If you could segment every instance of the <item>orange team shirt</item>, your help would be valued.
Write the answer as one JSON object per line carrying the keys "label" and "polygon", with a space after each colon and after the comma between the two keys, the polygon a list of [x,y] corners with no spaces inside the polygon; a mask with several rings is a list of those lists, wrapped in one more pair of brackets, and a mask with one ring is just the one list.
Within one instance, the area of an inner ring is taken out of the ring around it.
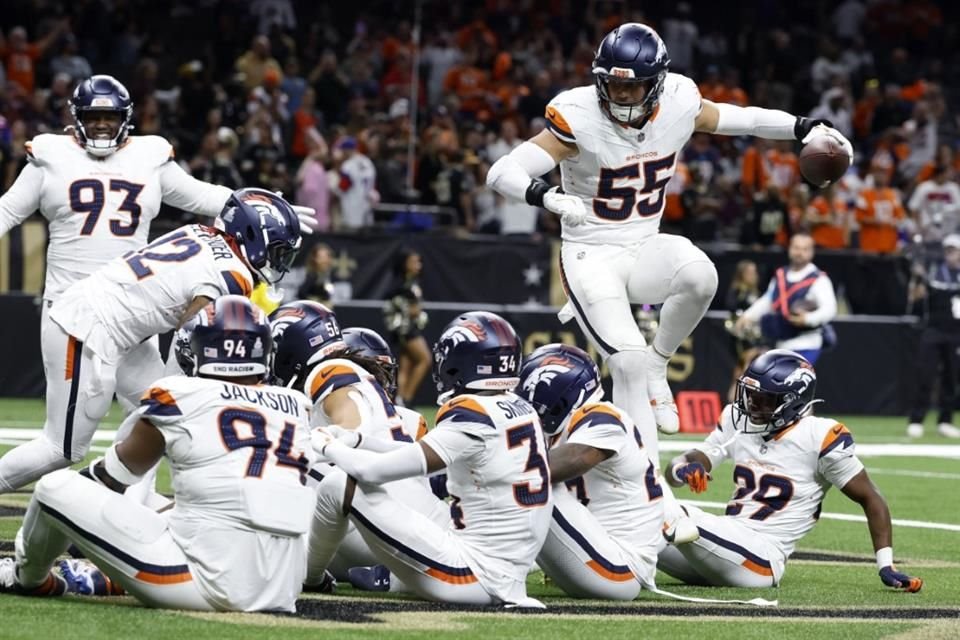
{"label": "orange team shirt", "polygon": [[[841,218],[846,212],[846,203],[840,198],[835,198],[833,204],[834,214],[830,222],[819,222],[811,224],[811,236],[817,246],[830,249],[838,249],[847,247],[847,237],[845,229],[841,224]],[[809,205],[821,216],[830,215],[830,208],[828,200],[823,196],[816,196]]]}
{"label": "orange team shirt", "polygon": [[753,194],[766,188],[766,185],[769,178],[767,169],[765,165],[764,159],[755,146],[750,146],[744,153],[742,162],[741,179],[741,186],[745,196],[749,197]]}
{"label": "orange team shirt", "polygon": [[682,192],[690,181],[690,174],[687,165],[682,162],[678,162],[674,174],[666,185],[665,192],[666,201],[662,219],[673,222],[680,220],[684,217],[684,211],[681,199]]}
{"label": "orange team shirt", "polygon": [[475,112],[486,107],[485,92],[487,81],[487,73],[475,67],[458,67],[451,68],[444,79],[444,90],[448,92],[455,92],[461,100],[461,110]]}
{"label": "orange team shirt", "polygon": [[33,94],[35,79],[34,61],[41,57],[41,52],[38,46],[34,44],[28,44],[23,52],[7,50],[5,56],[7,81],[19,84],[28,94]]}
{"label": "orange team shirt", "polygon": [[776,149],[772,149],[767,151],[766,155],[769,163],[770,171],[770,179],[780,188],[782,197],[786,199],[790,191],[800,180],[799,164],[796,154],[791,151],[787,152],[782,152]]}
{"label": "orange team shirt", "polygon": [[879,253],[891,253],[896,251],[897,243],[897,221],[905,219],[905,212],[897,192],[890,187],[883,188],[869,188],[862,191],[857,201],[856,218],[861,227],[860,234],[861,250]]}

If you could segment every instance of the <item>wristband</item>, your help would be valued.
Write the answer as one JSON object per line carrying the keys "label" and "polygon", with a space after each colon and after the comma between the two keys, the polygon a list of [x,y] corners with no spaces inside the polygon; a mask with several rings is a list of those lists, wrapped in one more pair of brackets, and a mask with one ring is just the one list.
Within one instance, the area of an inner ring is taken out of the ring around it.
{"label": "wristband", "polygon": [[551,186],[544,181],[538,178],[531,179],[531,181],[526,191],[525,196],[526,203],[532,206],[543,208],[543,200],[544,196]]}
{"label": "wristband", "polygon": [[876,560],[878,568],[882,570],[884,567],[893,566],[893,554],[892,547],[885,547],[876,551]]}

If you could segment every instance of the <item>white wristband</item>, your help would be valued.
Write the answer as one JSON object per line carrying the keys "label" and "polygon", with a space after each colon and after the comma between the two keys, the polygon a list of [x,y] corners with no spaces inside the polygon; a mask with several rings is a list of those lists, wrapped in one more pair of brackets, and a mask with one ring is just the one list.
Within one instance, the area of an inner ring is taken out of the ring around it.
{"label": "white wristband", "polygon": [[885,547],[876,551],[876,558],[878,569],[882,569],[893,564],[893,552],[892,547]]}
{"label": "white wristband", "polygon": [[135,474],[131,471],[128,468],[119,457],[116,451],[116,445],[112,445],[105,453],[104,458],[104,468],[111,478],[120,483],[129,486],[136,485],[144,476]]}
{"label": "white wristband", "polygon": [[672,465],[670,470],[670,474],[675,481],[680,484],[684,484],[684,481],[678,477],[677,472],[678,468],[682,466],[685,463],[678,463],[673,465]]}

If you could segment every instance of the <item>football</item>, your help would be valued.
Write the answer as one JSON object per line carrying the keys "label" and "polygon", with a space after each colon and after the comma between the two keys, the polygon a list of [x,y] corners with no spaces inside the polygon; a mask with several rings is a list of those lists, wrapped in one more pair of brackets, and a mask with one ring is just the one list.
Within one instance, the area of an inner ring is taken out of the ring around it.
{"label": "football", "polygon": [[829,135],[821,135],[814,138],[804,146],[799,155],[799,168],[805,179],[818,188],[824,188],[842,177],[850,165],[850,156],[839,142]]}

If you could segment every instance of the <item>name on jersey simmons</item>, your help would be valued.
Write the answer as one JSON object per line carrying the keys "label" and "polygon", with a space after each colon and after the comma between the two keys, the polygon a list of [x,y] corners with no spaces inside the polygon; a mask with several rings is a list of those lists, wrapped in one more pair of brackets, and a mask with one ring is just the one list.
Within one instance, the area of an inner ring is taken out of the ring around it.
{"label": "name on jersey simmons", "polygon": [[229,401],[241,400],[253,404],[258,404],[264,407],[282,412],[296,417],[300,417],[300,407],[295,398],[288,395],[252,387],[228,383],[224,383],[219,397]]}
{"label": "name on jersey simmons", "polygon": [[226,238],[217,231],[208,227],[202,225],[198,225],[197,236],[207,244],[211,250],[216,260],[231,260],[235,258],[235,254],[227,243]]}

